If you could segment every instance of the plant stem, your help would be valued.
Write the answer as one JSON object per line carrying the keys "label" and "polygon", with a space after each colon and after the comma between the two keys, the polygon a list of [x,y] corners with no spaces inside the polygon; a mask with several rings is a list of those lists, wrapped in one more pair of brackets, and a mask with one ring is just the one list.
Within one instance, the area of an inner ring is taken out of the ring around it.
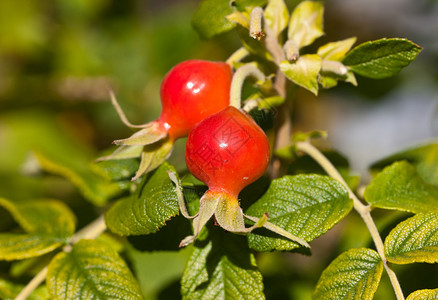
{"label": "plant stem", "polygon": [[[103,214],[101,216],[91,223],[79,231],[74,235],[70,238],[70,243],[63,248],[63,251],[70,252],[73,244],[77,243],[80,239],[92,239],[97,238],[100,234],[106,230],[106,227]],[[27,284],[15,299],[16,300],[24,300],[45,280],[47,273],[48,267],[46,266]]]}
{"label": "plant stem", "polygon": [[370,206],[364,205],[349,187],[338,171],[328,159],[316,148],[308,142],[299,142],[295,144],[299,150],[304,152],[311,156],[327,173],[329,175],[340,182],[344,185],[353,201],[354,209],[359,213],[366,225],[376,246],[377,251],[383,262],[386,271],[389,277],[395,293],[398,300],[403,300],[405,299],[399,282],[393,270],[389,266],[384,251],[384,245],[370,212]]}
{"label": "plant stem", "polygon": [[[274,146],[275,149],[283,148],[289,144],[292,133],[292,124],[290,116],[290,105],[286,101],[279,109],[279,116],[276,123],[276,132]],[[264,21],[264,28],[266,33],[265,44],[267,49],[272,56],[277,66],[286,59],[283,49],[278,40],[278,38],[274,31]],[[282,97],[286,99],[287,95],[286,90],[287,77],[278,69],[275,78],[274,86],[278,94]],[[270,171],[271,178],[277,178],[280,174],[280,168],[281,164],[278,158],[274,157]]]}
{"label": "plant stem", "polygon": [[265,75],[253,64],[247,64],[237,69],[233,77],[230,90],[230,105],[235,107],[239,109],[241,108],[241,93],[243,84],[245,80],[248,76],[253,76],[259,81],[265,81]]}
{"label": "plant stem", "polygon": [[226,61],[226,63],[232,67],[234,62],[239,62],[248,55],[249,55],[249,53],[247,49],[243,47],[241,47],[232,54],[231,55]]}

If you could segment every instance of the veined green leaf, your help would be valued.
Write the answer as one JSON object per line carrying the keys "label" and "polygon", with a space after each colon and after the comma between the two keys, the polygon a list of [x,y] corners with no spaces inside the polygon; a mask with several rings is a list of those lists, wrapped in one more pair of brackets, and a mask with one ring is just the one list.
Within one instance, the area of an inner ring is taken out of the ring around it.
{"label": "veined green leaf", "polygon": [[73,246],[70,253],[63,252],[58,254],[49,264],[46,282],[52,299],[142,299],[140,288],[134,277],[125,263],[119,256],[116,251],[109,247],[104,243],[93,240],[82,240]]}
{"label": "veined green leaf", "polygon": [[226,16],[232,12],[229,4],[229,0],[202,0],[198,8],[195,12],[192,18],[192,25],[202,38],[210,38],[214,36],[225,32],[230,30],[235,27],[235,23],[232,22],[226,19]]}
{"label": "veined green leaf", "polygon": [[267,24],[273,31],[277,36],[287,27],[289,19],[289,13],[286,5],[284,0],[269,0],[267,7],[265,9],[265,19]]}
{"label": "veined green leaf", "polygon": [[26,201],[11,201],[0,197],[0,205],[9,211],[15,220],[27,233],[0,233],[0,259],[5,260],[11,260],[28,258],[38,256],[50,252],[66,243],[69,237],[72,236],[75,230],[75,217],[68,207],[60,201],[49,199],[38,199]]}
{"label": "veined green leaf", "polygon": [[344,40],[333,42],[328,43],[322,46],[317,50],[317,54],[321,56],[322,59],[324,59],[336,61],[340,61],[344,58],[346,54],[351,48],[356,41],[356,37],[352,37]]}
{"label": "veined green leaf", "polygon": [[438,289],[426,289],[422,290],[418,290],[410,294],[406,299],[407,300],[434,300],[438,299]]}
{"label": "veined green leaf", "polygon": [[320,55],[312,54],[300,56],[295,62],[291,62],[285,61],[280,63],[280,68],[283,73],[292,81],[298,85],[308,90],[317,95],[318,91],[318,75],[320,71],[321,67],[321,60]]}
{"label": "veined green leaf", "polygon": [[165,162],[156,170],[144,178],[139,188],[139,192],[116,202],[107,212],[105,216],[105,221],[109,229],[113,232],[120,235],[137,235],[154,233],[161,227],[172,217],[178,215],[179,211],[178,201],[176,188],[170,179],[167,172],[169,170],[175,173],[175,169],[172,166]]}
{"label": "veined green leaf", "polygon": [[352,249],[338,256],[323,272],[319,280],[313,295],[312,299],[316,300],[320,299],[324,300],[353,299],[359,299],[363,300],[372,299],[380,281],[383,268],[383,263],[377,252],[373,250],[365,248],[360,248],[356,249]]}
{"label": "veined green leaf", "polygon": [[[296,176],[286,176],[279,179],[273,180],[267,192],[246,211],[246,215],[261,217],[264,213],[268,213],[269,217],[268,221],[282,228],[290,233],[307,241],[310,241],[326,232],[349,213],[353,205],[346,189],[337,181],[327,176],[315,175],[298,175]],[[301,246],[274,234],[266,232],[262,229],[258,229],[248,235],[248,239],[250,247],[258,251],[287,250],[292,250]]]}
{"label": "veined green leaf", "polygon": [[388,209],[394,209],[416,213],[425,212],[438,212],[438,187],[434,186],[423,181],[417,172],[415,167],[405,161],[401,161],[387,167],[375,177],[365,190],[364,196],[366,201],[376,207]]}
{"label": "veined green leaf", "polygon": [[297,48],[301,48],[308,45],[312,44],[314,40],[323,35],[324,34],[323,27],[323,13],[324,11],[323,2],[303,1],[296,7],[292,13],[290,20],[288,31],[288,38],[293,41]]}
{"label": "veined green leaf", "polygon": [[194,250],[192,255],[188,262],[181,281],[183,299],[265,299],[263,292],[262,276],[258,270],[255,259],[253,255],[248,247],[244,237],[234,234],[230,234],[219,228],[210,228],[202,231],[194,244]]}
{"label": "veined green leaf", "polygon": [[385,239],[385,254],[389,262],[400,264],[405,264],[417,262],[438,263],[438,213],[425,213],[423,214],[418,214],[397,225]]}
{"label": "veined green leaf", "polygon": [[435,142],[408,149],[397,153],[379,161],[370,166],[373,171],[377,170],[381,170],[382,168],[400,160],[406,160],[416,167],[418,173],[425,182],[434,185],[438,185],[438,143]]}
{"label": "veined green leaf", "polygon": [[360,45],[351,50],[343,60],[344,65],[348,66],[351,70],[360,75],[371,78],[378,79],[389,77],[395,75],[414,60],[420,52],[422,48],[409,40],[396,38],[390,39],[383,38],[379,40],[367,42]]}

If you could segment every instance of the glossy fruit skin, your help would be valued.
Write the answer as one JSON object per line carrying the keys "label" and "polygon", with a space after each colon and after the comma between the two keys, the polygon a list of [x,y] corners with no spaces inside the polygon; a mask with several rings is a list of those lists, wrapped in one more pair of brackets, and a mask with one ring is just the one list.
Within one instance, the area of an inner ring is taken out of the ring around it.
{"label": "glossy fruit skin", "polygon": [[207,118],[198,124],[190,133],[186,145],[186,163],[189,170],[196,178],[207,184],[211,192],[226,193],[236,198],[242,189],[262,176],[268,166],[270,157],[270,148],[268,139],[263,131],[246,112],[231,106]]}
{"label": "glossy fruit skin", "polygon": [[229,98],[232,75],[232,71],[230,66],[223,62],[215,62],[200,60],[187,60],[176,65],[167,73],[162,82],[161,87],[161,97],[162,109],[160,117],[157,121],[168,133],[170,139],[174,140],[188,135],[195,125],[207,117],[226,108],[229,104]]}

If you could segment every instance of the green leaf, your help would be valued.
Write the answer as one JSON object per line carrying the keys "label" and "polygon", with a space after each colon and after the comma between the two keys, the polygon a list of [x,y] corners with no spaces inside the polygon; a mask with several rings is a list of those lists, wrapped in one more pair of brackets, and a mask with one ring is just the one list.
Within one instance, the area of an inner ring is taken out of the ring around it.
{"label": "green leaf", "polygon": [[400,264],[405,264],[417,262],[436,263],[438,262],[438,213],[426,213],[422,214],[418,214],[397,225],[385,239],[385,254],[389,262]]}
{"label": "green leaf", "polygon": [[343,61],[344,65],[348,66],[351,70],[360,75],[371,78],[378,79],[389,77],[394,75],[401,71],[405,67],[409,65],[417,56],[420,52],[422,48],[409,40],[396,38],[390,39],[385,38],[378,40],[364,43],[356,47],[346,55]]}
{"label": "green leaf", "polygon": [[[15,284],[11,282],[7,281],[3,279],[0,279],[0,299],[14,299],[21,291],[24,287],[24,285],[19,284]],[[49,295],[46,287],[45,286],[41,286],[37,288],[25,299],[28,300],[45,300],[49,299]]]}
{"label": "green leaf", "polygon": [[283,73],[293,82],[317,95],[318,91],[318,75],[320,71],[321,67],[321,58],[318,56],[320,55],[312,54],[300,56],[295,62],[291,62],[285,61],[280,63],[280,68]]}
{"label": "green leaf", "polygon": [[127,159],[123,159],[107,160],[100,161],[95,164],[96,168],[96,172],[100,172],[104,176],[114,181],[123,180],[130,180],[135,173],[139,166],[139,161],[135,158],[131,158]]}
{"label": "green leaf", "polygon": [[110,182],[109,179],[96,174],[90,164],[95,159],[96,155],[94,151],[83,144],[72,136],[71,132],[62,129],[65,127],[60,120],[59,116],[57,117],[44,111],[33,110],[23,111],[21,109],[20,113],[11,113],[2,115],[0,125],[2,133],[4,139],[8,141],[7,147],[1,147],[0,154],[0,160],[2,168],[15,170],[29,157],[29,153],[35,153],[33,160],[36,164],[38,168],[65,177],[73,182],[84,196],[88,200],[95,204],[100,205],[106,204],[109,199],[122,192],[122,190],[117,183]]}
{"label": "green leaf", "polygon": [[230,30],[235,27],[234,23],[226,19],[226,16],[231,13],[231,9],[229,5],[229,0],[202,0],[199,7],[195,12],[192,18],[192,25],[194,28],[202,38],[210,38],[214,36],[225,32]]}
{"label": "green leaf", "polygon": [[111,198],[121,193],[121,189],[119,184],[109,181],[93,172],[89,161],[85,161],[83,160],[77,161],[75,157],[61,157],[53,153],[50,154],[37,151],[34,153],[42,169],[50,173],[56,174],[66,178],[69,180],[79,189],[86,199],[99,206],[105,205]]}
{"label": "green leaf", "polygon": [[289,18],[289,13],[286,5],[284,0],[269,0],[269,1],[264,13],[265,15],[266,24],[270,27],[277,36],[287,27]]}
{"label": "green leaf", "polygon": [[95,240],[82,240],[74,245],[70,253],[61,252],[51,262],[48,267],[47,278],[46,280],[50,295],[54,299],[142,299],[140,288],[138,284],[127,266],[117,253],[105,243],[99,242]]}
{"label": "green leaf", "polygon": [[406,160],[416,167],[418,173],[425,182],[434,185],[438,185],[438,143],[430,143],[402,151],[390,156],[375,163],[371,167],[373,171],[380,170],[384,167],[393,163],[400,160]]}
{"label": "green leaf", "polygon": [[177,172],[172,166],[165,162],[155,171],[144,178],[138,189],[138,193],[134,194],[127,198],[122,199],[116,202],[107,212],[105,216],[105,220],[106,224],[111,231],[122,236],[149,234],[158,231],[160,227],[164,226],[166,221],[179,213],[178,201],[176,188],[170,179],[167,171]]}
{"label": "green leaf", "polygon": [[9,211],[15,220],[27,233],[0,233],[0,259],[5,260],[11,260],[28,258],[38,256],[49,252],[65,244],[75,231],[75,217],[68,207],[64,204],[56,200],[48,199],[43,199],[24,201],[11,201],[0,197],[0,205]]}
{"label": "green leaf", "polygon": [[342,299],[372,299],[380,281],[383,269],[383,263],[377,252],[373,250],[365,248],[360,248],[356,249],[352,249],[338,256],[323,272],[319,280],[313,295],[313,299],[335,300]]}
{"label": "green leaf", "polygon": [[290,20],[288,31],[288,39],[293,41],[297,48],[301,48],[308,45],[312,44],[314,40],[323,35],[324,34],[323,27],[323,13],[324,11],[323,2],[303,1],[296,7],[292,13]]}
{"label": "green leaf", "polygon": [[[326,176],[314,175],[299,175],[295,176],[286,176],[282,178],[273,180],[268,190],[261,198],[248,208],[246,214],[251,216],[260,217],[265,213],[268,213],[269,217],[268,221],[284,229],[293,235],[309,241],[325,233],[344,217],[346,216],[351,209],[353,204],[346,189],[337,181]],[[288,251],[300,247],[295,243],[268,232],[263,229],[258,229],[248,235],[248,239],[250,247],[258,251],[268,251],[277,250]]]}
{"label": "green leaf", "polygon": [[426,183],[419,175],[415,167],[405,161],[401,161],[387,167],[375,177],[365,190],[364,196],[366,201],[376,207],[388,209],[394,209],[416,213],[425,212],[438,212],[438,187]]}
{"label": "green leaf", "polygon": [[422,290],[418,290],[410,294],[406,299],[407,300],[434,300],[438,299],[438,289],[426,289]]}
{"label": "green leaf", "polygon": [[262,276],[258,270],[254,256],[249,249],[244,237],[226,232],[220,228],[209,228],[209,230],[203,230],[194,244],[194,252],[189,260],[182,278],[181,285],[182,295],[184,299],[264,299]]}
{"label": "green leaf", "polygon": [[235,5],[240,11],[249,10],[253,10],[251,9],[257,6],[261,6],[259,7],[265,6],[268,2],[268,0],[236,0],[230,3]]}
{"label": "green leaf", "polygon": [[356,41],[356,37],[352,37],[347,39],[335,42],[331,42],[324,45],[318,48],[317,53],[323,59],[336,61],[340,61],[344,58],[346,54],[351,48]]}

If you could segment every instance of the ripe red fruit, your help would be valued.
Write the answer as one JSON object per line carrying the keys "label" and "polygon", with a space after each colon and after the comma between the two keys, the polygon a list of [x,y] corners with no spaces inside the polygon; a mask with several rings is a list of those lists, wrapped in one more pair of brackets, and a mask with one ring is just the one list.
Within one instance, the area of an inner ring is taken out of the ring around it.
{"label": "ripe red fruit", "polygon": [[223,62],[214,62],[199,60],[187,60],[175,66],[165,77],[162,82],[161,89],[162,112],[157,122],[161,124],[166,128],[170,138],[175,139],[188,135],[195,125],[207,117],[226,108],[229,104],[229,98],[232,75],[231,67],[227,64]]}
{"label": "ripe red fruit", "polygon": [[230,89],[232,77],[232,71],[230,66],[223,62],[215,62],[200,60],[188,60],[178,64],[170,70],[164,78],[161,85],[161,96],[162,110],[159,119],[143,125],[132,125],[126,118],[112,94],[112,100],[123,122],[131,128],[143,128],[128,138],[114,141],[118,145],[125,146],[112,155],[102,159],[121,159],[141,156],[140,166],[133,180],[160,165],[170,154],[175,140],[188,135],[195,125],[207,117],[228,107],[230,100]]}
{"label": "ripe red fruit", "polygon": [[206,184],[211,192],[224,192],[237,199],[238,194],[242,189],[262,176],[269,164],[270,152],[268,139],[263,131],[246,112],[230,106],[224,110],[209,117],[197,125],[189,135],[186,145],[186,161],[189,171],[197,178]]}
{"label": "ripe red fruit", "polygon": [[[238,233],[246,233],[257,227],[265,226],[267,216],[262,217],[253,227],[246,228],[244,222],[244,216],[237,197],[239,193],[244,187],[258,179],[265,171],[268,165],[270,156],[269,142],[264,132],[247,113],[231,106],[220,112],[210,116],[199,123],[190,133],[186,145],[186,161],[188,169],[197,178],[207,184],[209,189],[200,200],[200,208],[198,214],[193,219],[194,235],[189,236],[182,240],[180,246],[185,246],[193,242],[203,227],[213,215],[220,226],[226,230]],[[182,195],[180,194],[179,199],[182,214],[189,218]],[[175,177],[169,174],[175,183]]]}

